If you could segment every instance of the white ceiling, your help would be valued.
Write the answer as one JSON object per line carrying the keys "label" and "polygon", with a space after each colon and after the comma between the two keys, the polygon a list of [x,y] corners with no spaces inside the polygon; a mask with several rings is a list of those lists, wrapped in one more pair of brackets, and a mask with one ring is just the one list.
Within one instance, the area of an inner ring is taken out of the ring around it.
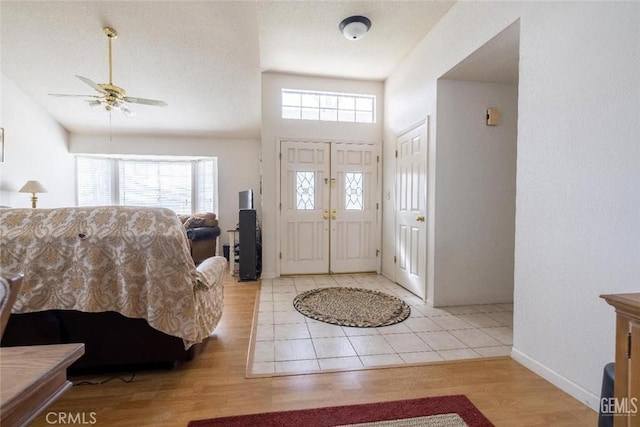
{"label": "white ceiling", "polygon": [[[136,115],[130,118],[112,113],[112,133],[147,134],[167,134],[238,138],[260,136],[260,72],[266,71],[375,80],[384,80],[399,62],[430,30],[453,5],[450,1],[147,1],[1,1],[0,5],[2,72],[44,108],[69,131],[77,133],[106,133],[110,130],[109,115],[104,110],[91,108],[79,98],[50,97],[48,93],[93,94],[92,89],[73,76],[80,75],[101,83],[108,82],[107,39],[102,30],[105,25],[115,28],[120,35],[113,43],[113,83],[126,89],[129,96],[164,100],[169,104],[166,108],[132,105]],[[357,14],[367,16],[372,22],[372,28],[365,38],[355,42],[346,40],[337,29],[341,19]]]}
{"label": "white ceiling", "polygon": [[476,81],[518,85],[519,71],[520,24],[518,20],[502,31],[442,76],[442,78],[453,80]]}

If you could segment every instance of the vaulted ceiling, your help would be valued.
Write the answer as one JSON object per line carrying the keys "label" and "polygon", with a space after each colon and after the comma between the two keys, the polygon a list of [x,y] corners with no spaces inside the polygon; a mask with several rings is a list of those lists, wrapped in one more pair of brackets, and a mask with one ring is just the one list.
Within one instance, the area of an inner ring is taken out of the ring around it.
{"label": "vaulted ceiling", "polygon": [[[263,71],[383,81],[397,65],[449,10],[453,3],[448,1],[96,1],[4,1],[0,2],[0,27],[1,71],[71,133],[167,134],[237,138],[258,137],[260,133],[260,80]],[[94,94],[92,89],[74,76],[81,75],[101,84],[108,81],[108,41],[102,29],[106,26],[114,27],[120,35],[113,43],[113,83],[126,89],[128,96],[165,100],[166,108],[134,105],[135,117],[126,117],[116,111],[110,115],[100,108],[92,108],[80,98],[51,97],[49,93]],[[346,40],[338,30],[339,21],[351,15],[366,15],[372,22],[372,28],[365,38],[355,42]]]}

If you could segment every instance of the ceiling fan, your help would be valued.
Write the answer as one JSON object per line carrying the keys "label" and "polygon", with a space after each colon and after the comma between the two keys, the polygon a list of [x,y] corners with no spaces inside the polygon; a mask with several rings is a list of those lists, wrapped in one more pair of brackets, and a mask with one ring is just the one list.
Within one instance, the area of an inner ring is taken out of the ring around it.
{"label": "ceiling fan", "polygon": [[76,77],[99,93],[92,95],[51,94],[51,96],[72,97],[81,97],[86,98],[90,106],[103,106],[106,111],[118,110],[127,116],[131,116],[134,114],[126,104],[140,104],[154,106],[167,106],[166,102],[158,100],[147,99],[127,96],[124,89],[113,84],[112,79],[112,40],[117,38],[119,34],[112,28],[106,27],[102,29],[108,38],[109,70],[109,83],[96,83],[90,79],[77,75]]}

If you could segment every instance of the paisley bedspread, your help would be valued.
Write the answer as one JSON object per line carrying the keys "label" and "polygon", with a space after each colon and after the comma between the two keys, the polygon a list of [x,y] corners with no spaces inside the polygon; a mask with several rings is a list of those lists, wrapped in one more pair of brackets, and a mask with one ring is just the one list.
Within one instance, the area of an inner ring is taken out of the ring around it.
{"label": "paisley bedspread", "polygon": [[210,336],[222,316],[223,302],[223,287],[222,282],[226,261],[223,257],[208,258],[196,268],[190,254],[185,229],[173,211],[161,208],[108,206],[47,209],[0,209],[0,269],[24,274],[22,289],[12,311],[22,313],[54,309],[77,310],[87,312],[114,311],[128,317],[146,319],[151,326],[160,331],[183,339],[186,349]]}

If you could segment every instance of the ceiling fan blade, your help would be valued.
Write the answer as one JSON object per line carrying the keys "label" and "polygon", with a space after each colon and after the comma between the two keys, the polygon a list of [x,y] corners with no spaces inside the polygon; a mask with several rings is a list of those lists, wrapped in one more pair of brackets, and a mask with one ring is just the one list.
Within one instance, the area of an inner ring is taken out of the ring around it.
{"label": "ceiling fan blade", "polygon": [[167,106],[167,103],[163,101],[131,97],[124,97],[124,101],[126,102],[140,104],[155,106]]}
{"label": "ceiling fan blade", "polygon": [[96,83],[89,79],[88,78],[77,75],[76,76],[76,77],[95,90],[101,93],[109,93],[101,87]]}
{"label": "ceiling fan blade", "polygon": [[95,95],[88,95],[70,94],[48,94],[49,96],[64,97],[78,97],[93,98],[97,98],[97,96]]}

